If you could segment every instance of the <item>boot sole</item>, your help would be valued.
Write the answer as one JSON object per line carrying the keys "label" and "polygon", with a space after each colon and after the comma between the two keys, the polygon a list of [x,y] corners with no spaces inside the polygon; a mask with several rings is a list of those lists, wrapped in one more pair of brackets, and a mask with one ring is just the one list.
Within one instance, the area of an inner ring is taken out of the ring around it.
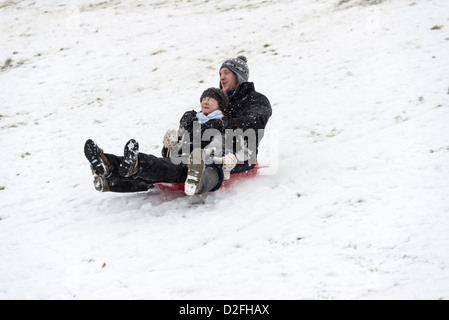
{"label": "boot sole", "polygon": [[84,151],[85,156],[90,163],[91,163],[93,171],[99,176],[100,176],[104,177],[106,173],[107,169],[106,166],[101,157],[102,152],[101,150],[94,141],[89,139],[90,140],[87,140],[85,144]]}
{"label": "boot sole", "polygon": [[190,196],[196,195],[201,183],[201,178],[205,169],[205,154],[204,150],[200,149],[194,149],[189,157],[188,172],[187,178],[185,184],[185,193]]}
{"label": "boot sole", "polygon": [[137,162],[139,151],[139,145],[137,141],[133,139],[132,139],[125,145],[124,152],[124,160],[120,165],[119,171],[121,176],[125,177],[129,177],[136,173],[134,172],[137,166]]}

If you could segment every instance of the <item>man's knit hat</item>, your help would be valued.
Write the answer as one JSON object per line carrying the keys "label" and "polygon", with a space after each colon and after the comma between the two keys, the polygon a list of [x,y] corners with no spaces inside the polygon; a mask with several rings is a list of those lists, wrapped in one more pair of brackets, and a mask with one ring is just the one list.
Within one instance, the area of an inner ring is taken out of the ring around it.
{"label": "man's knit hat", "polygon": [[225,61],[222,65],[220,69],[220,73],[222,68],[227,68],[235,74],[237,78],[238,84],[240,84],[244,82],[247,82],[249,77],[249,69],[247,64],[247,60],[245,56],[239,56],[236,58],[232,58]]}
{"label": "man's knit hat", "polygon": [[221,89],[215,88],[209,88],[204,91],[202,95],[201,94],[200,102],[206,97],[212,98],[216,100],[218,102],[219,108],[223,113],[223,114],[227,115],[228,113],[228,108],[229,100],[227,96]]}

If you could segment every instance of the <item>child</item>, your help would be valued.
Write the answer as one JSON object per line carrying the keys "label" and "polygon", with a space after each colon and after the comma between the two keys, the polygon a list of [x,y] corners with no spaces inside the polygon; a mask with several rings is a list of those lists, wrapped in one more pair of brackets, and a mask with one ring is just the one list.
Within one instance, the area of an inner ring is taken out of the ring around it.
{"label": "child", "polygon": [[[186,148],[190,156],[188,161],[189,165],[188,176],[185,185],[185,192],[189,195],[199,194],[214,184],[214,179],[209,183],[208,176],[214,177],[212,168],[218,165],[223,173],[221,181],[230,179],[230,174],[236,165],[237,161],[236,157],[232,154],[226,154],[223,152],[224,140],[224,125],[222,119],[228,112],[228,97],[221,89],[209,88],[202,95],[200,99],[201,103],[201,112],[197,113],[193,111],[185,113],[180,122],[180,131],[172,130],[167,132],[164,138],[164,147],[162,153],[164,157],[173,156],[172,151],[176,145],[178,151],[177,156],[184,157]],[[194,122],[197,121],[201,124],[201,135],[196,134],[202,138],[207,129],[214,129],[219,131],[221,141],[208,141],[201,141],[201,149],[197,149],[193,150],[193,140],[195,133]],[[211,152],[218,153],[218,157],[210,157]],[[212,192],[216,190],[221,186],[221,182],[217,189],[213,188]],[[206,166],[206,158],[209,158],[208,163]],[[205,151],[206,147],[210,150]]]}
{"label": "child", "polygon": [[[186,112],[181,119],[179,130],[174,129],[168,131],[164,137],[164,146],[162,152],[163,157],[175,156],[172,153],[175,146],[177,150],[176,156],[180,157],[191,154],[194,136],[196,133],[200,138],[209,129],[214,129],[219,131],[222,136],[224,133],[224,125],[222,119],[224,116],[228,114],[228,98],[222,90],[214,88],[209,88],[203,92],[200,99],[201,105],[201,112],[191,111]],[[202,149],[206,148],[211,141],[201,141],[201,147]],[[200,135],[194,129],[201,130]],[[197,124],[195,128],[194,124],[195,120]]]}
{"label": "child", "polygon": [[[140,153],[138,142],[132,139],[125,145],[123,157],[105,153],[91,140],[86,141],[84,152],[86,157],[91,164],[92,170],[95,177],[94,181],[96,189],[100,191],[129,192],[146,191],[155,183],[161,182],[174,183],[186,182],[186,193],[190,195],[219,190],[224,177],[228,178],[237,161],[233,154],[214,158],[215,162],[206,164],[206,156],[203,149],[209,146],[211,141],[201,141],[201,149],[192,150],[194,145],[193,140],[195,134],[201,133],[201,137],[207,129],[214,129],[224,135],[223,115],[227,114],[228,106],[228,98],[221,89],[209,88],[201,96],[201,112],[190,111],[185,113],[180,121],[180,131],[171,130],[166,133],[164,140],[163,157],[159,158],[152,155]],[[188,160],[182,159],[188,156]],[[217,150],[219,155],[221,150]]]}

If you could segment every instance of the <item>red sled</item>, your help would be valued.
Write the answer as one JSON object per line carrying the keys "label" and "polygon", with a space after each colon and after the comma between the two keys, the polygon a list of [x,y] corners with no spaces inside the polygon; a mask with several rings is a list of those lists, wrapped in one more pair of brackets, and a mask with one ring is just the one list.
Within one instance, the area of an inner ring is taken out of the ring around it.
{"label": "red sled", "polygon": [[[230,180],[224,180],[220,189],[227,189],[236,182],[245,180],[253,178],[257,176],[258,170],[262,168],[257,165],[253,169],[244,172],[231,174]],[[160,191],[169,193],[172,192],[184,192],[185,188],[185,183],[157,183],[158,188],[159,186]]]}

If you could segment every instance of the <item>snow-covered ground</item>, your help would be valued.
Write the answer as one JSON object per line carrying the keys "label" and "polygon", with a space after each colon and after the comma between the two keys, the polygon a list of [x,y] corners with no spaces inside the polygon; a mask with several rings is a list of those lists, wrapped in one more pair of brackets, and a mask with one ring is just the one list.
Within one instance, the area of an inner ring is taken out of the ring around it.
{"label": "snow-covered ground", "polygon": [[[0,10],[0,299],[449,299],[449,56],[449,2],[445,0],[290,0],[283,1],[231,0],[227,1],[181,0],[95,0],[61,1],[2,0]],[[242,54],[248,58],[251,82],[270,99],[274,112],[268,127],[270,133],[262,144],[260,162],[277,167],[277,173],[258,177],[229,189],[195,199],[160,195],[99,193],[94,190],[88,162],[83,157],[84,140],[94,138],[106,152],[120,154],[129,137],[139,140],[142,152],[160,154],[162,136],[167,129],[175,128],[184,111],[197,107],[202,90],[218,84],[218,70],[223,60]]]}

